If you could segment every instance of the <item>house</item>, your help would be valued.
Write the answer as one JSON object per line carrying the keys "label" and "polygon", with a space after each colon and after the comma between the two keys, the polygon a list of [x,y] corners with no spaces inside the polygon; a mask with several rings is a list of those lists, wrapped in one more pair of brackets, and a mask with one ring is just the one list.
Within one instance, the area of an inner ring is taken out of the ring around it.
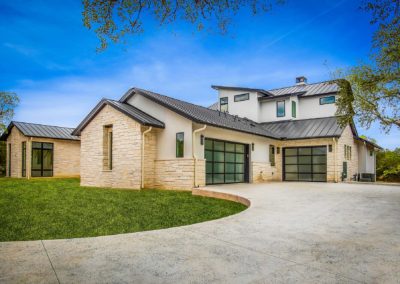
{"label": "house", "polygon": [[72,128],[45,125],[13,121],[9,125],[6,132],[0,138],[1,141],[6,141],[7,154],[6,155],[6,176],[11,177],[25,178],[36,177],[72,177],[79,176],[80,162],[80,137],[71,135]]}
{"label": "house", "polygon": [[129,89],[118,101],[107,99],[102,99],[71,134],[81,137],[81,184],[87,186],[101,186],[138,189],[143,188],[184,189],[213,184],[248,182],[253,183],[272,181],[306,181],[333,182],[348,181],[361,174],[374,179],[375,171],[375,151],[379,146],[360,138],[354,125],[339,126],[335,115],[338,86],[332,81],[308,84],[305,77],[298,77],[294,86],[270,90],[224,86],[212,86],[218,93],[218,102],[207,108],[138,88]]}

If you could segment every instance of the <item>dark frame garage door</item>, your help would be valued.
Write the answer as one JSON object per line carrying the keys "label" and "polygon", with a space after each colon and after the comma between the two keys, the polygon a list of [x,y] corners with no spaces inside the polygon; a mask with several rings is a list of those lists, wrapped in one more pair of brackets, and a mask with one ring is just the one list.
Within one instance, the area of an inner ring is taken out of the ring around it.
{"label": "dark frame garage door", "polygon": [[214,139],[206,138],[205,141],[206,176],[206,184],[241,183],[248,182],[249,178],[248,171],[248,145],[240,143],[233,142]]}
{"label": "dark frame garage door", "polygon": [[295,181],[326,182],[327,178],[327,151],[326,146],[315,146],[311,147],[289,147],[283,149],[283,181]]}

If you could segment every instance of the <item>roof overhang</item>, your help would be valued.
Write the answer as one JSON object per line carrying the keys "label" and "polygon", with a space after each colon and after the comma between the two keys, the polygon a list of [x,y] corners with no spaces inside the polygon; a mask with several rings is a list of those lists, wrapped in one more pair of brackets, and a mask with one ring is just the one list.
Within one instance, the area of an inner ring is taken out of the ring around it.
{"label": "roof overhang", "polygon": [[224,86],[216,85],[212,85],[211,87],[216,90],[226,90],[241,91],[256,92],[262,94],[266,96],[273,96],[273,94],[266,90],[262,89],[252,88],[242,87]]}

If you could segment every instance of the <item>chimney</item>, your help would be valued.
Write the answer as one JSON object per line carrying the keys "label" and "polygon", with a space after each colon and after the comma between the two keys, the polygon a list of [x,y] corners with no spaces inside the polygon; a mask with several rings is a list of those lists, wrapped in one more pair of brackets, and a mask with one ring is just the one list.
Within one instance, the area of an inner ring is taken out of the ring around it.
{"label": "chimney", "polygon": [[299,86],[307,85],[307,78],[303,76],[298,76],[300,77],[296,77],[296,85]]}

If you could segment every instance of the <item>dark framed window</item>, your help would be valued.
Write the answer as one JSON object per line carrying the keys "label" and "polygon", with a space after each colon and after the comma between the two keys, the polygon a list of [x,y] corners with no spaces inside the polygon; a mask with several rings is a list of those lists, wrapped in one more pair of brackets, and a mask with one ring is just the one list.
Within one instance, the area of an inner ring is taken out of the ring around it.
{"label": "dark framed window", "polygon": [[277,101],[276,103],[277,117],[284,117],[285,115],[285,101]]}
{"label": "dark framed window", "polygon": [[239,94],[234,96],[234,101],[237,102],[248,100],[249,100],[249,93],[245,93],[243,94]]}
{"label": "dark framed window", "polygon": [[335,103],[336,99],[335,96],[328,96],[326,97],[322,97],[319,99],[320,105],[327,104],[331,104]]}
{"label": "dark framed window", "polygon": [[292,110],[292,117],[295,118],[296,118],[296,102],[294,101],[293,100],[291,104]]}
{"label": "dark framed window", "polygon": [[32,142],[32,148],[31,171],[31,177],[49,177],[53,176],[53,143],[37,142]]}
{"label": "dark framed window", "polygon": [[21,154],[22,158],[22,177],[26,177],[26,142],[24,142],[26,141],[22,142],[22,156]]}
{"label": "dark framed window", "polygon": [[176,157],[179,158],[184,157],[184,132],[181,132],[176,134]]}
{"label": "dark framed window", "polygon": [[271,145],[269,147],[269,159],[271,166],[275,166],[275,146]]}
{"label": "dark framed window", "polygon": [[8,176],[11,177],[11,157],[12,159],[11,150],[11,144],[8,144]]}
{"label": "dark framed window", "polygon": [[228,97],[224,97],[220,98],[220,111],[224,112],[228,112]]}
{"label": "dark framed window", "polygon": [[107,170],[111,171],[113,167],[113,125],[105,125],[103,128],[103,170]]}

